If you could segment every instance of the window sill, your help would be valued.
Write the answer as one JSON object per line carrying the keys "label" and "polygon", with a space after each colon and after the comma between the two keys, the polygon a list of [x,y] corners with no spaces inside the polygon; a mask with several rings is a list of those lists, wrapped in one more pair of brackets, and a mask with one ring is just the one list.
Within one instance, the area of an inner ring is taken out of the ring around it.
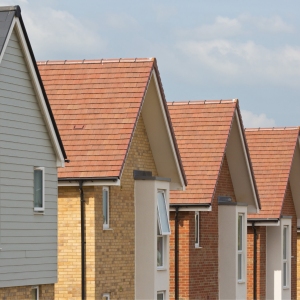
{"label": "window sill", "polygon": [[245,284],[245,280],[240,280],[239,279],[238,284]]}
{"label": "window sill", "polygon": [[195,249],[202,249],[204,247],[200,246],[195,246]]}
{"label": "window sill", "polygon": [[43,211],[36,210],[32,211],[34,212],[34,215],[44,215],[45,213],[44,209]]}
{"label": "window sill", "polygon": [[157,267],[157,271],[166,271],[169,270],[165,267]]}
{"label": "window sill", "polygon": [[285,286],[287,287],[283,287],[283,290],[288,290],[289,288],[289,286]]}
{"label": "window sill", "polygon": [[103,231],[112,231],[114,229],[110,228],[103,228]]}

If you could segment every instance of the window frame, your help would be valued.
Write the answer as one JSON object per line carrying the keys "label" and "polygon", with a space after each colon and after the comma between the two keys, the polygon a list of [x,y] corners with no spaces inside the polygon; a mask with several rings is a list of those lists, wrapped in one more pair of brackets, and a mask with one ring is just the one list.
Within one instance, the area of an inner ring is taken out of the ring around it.
{"label": "window frame", "polygon": [[[106,230],[110,228],[110,209],[109,192],[109,188],[108,186],[104,186],[102,189],[102,205],[103,223],[103,230]],[[106,213],[107,211],[106,220],[107,220],[105,224],[104,222],[105,218],[104,213],[104,193],[107,192],[107,199],[106,207],[107,205]]]}
{"label": "window frame", "polygon": [[[163,270],[167,267],[165,265],[166,241],[166,237],[171,234],[169,219],[169,212],[167,208],[166,194],[165,190],[158,189],[156,195],[157,195],[156,199],[157,203],[157,236],[156,243],[157,243],[156,247],[158,247],[158,243],[158,239],[161,239],[162,246],[161,255],[161,259],[162,263],[161,265],[157,265],[157,270]],[[163,194],[163,206],[160,208],[159,201],[159,194]],[[163,221],[167,222],[167,227],[168,227],[166,231],[164,231],[161,224]],[[157,248],[156,252],[157,258],[156,260],[158,261],[158,248]],[[163,216],[166,219],[162,220]],[[163,212],[161,209],[162,208]]]}
{"label": "window frame", "polygon": [[34,173],[37,169],[37,171],[42,171],[42,207],[36,207],[35,204],[35,180],[33,177],[33,203],[33,208],[35,212],[44,212],[45,208],[45,167],[34,167]]}
{"label": "window frame", "polygon": [[201,228],[200,223],[201,225],[200,217],[200,213],[199,211],[195,211],[195,248],[201,248],[201,244],[200,237],[201,236],[200,231]]}
{"label": "window frame", "polygon": [[[282,245],[283,245],[282,250],[282,285],[283,289],[288,289],[290,285],[289,283],[290,278],[289,277],[289,225],[285,225],[283,226],[282,237],[283,242]],[[285,270],[286,272],[283,271]]]}
{"label": "window frame", "polygon": [[102,299],[109,300],[110,300],[110,294],[109,293],[105,293],[102,295]]}
{"label": "window frame", "polygon": [[39,300],[39,286],[32,286],[32,291],[35,290],[37,291],[36,295],[36,299],[34,300]]}
{"label": "window frame", "polygon": [[158,296],[159,294],[163,296],[163,300],[165,299],[165,291],[157,291],[157,298],[158,300]]}
{"label": "window frame", "polygon": [[[246,237],[244,235],[244,220],[245,216],[244,213],[238,213],[238,217],[237,236],[237,275],[238,283],[242,283],[245,282],[245,241],[244,241]],[[239,227],[239,219],[241,216],[241,230]],[[239,240],[241,237],[241,242],[239,244]],[[239,246],[241,246],[241,250],[240,248]],[[240,275],[239,273],[240,270]]]}

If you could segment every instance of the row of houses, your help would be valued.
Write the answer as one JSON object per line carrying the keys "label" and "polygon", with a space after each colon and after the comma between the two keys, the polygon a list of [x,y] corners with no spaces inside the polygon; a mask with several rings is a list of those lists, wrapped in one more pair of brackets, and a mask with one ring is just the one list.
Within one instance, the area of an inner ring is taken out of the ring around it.
{"label": "row of houses", "polygon": [[300,169],[299,128],[244,129],[238,100],[166,102],[157,64],[155,58],[36,62],[22,18],[20,7],[0,7],[0,123],[0,299],[249,299],[297,299],[297,221],[300,214]]}

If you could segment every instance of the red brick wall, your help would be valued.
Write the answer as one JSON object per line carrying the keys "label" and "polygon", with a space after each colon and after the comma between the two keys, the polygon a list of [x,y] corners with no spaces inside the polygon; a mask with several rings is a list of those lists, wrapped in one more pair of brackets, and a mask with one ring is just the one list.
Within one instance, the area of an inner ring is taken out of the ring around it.
{"label": "red brick wall", "polygon": [[[218,299],[219,295],[218,268],[218,204],[217,199],[220,195],[232,197],[233,201],[236,201],[230,174],[226,157],[225,157],[218,180],[215,195],[212,204],[212,212],[200,212],[200,245],[202,248],[195,248],[194,239],[195,224],[194,220],[195,212],[179,212],[179,267],[180,299]],[[175,278],[174,275],[174,251],[175,213],[171,212],[170,218],[172,234],[170,240],[170,299],[174,299]]]}
{"label": "red brick wall", "polygon": [[284,216],[292,216],[292,232],[291,230],[292,238],[292,242],[291,257],[292,255],[291,264],[291,273],[292,271],[291,278],[291,299],[297,299],[297,218],[293,200],[290,186],[290,182],[288,184],[284,201],[281,214]]}
{"label": "red brick wall", "polygon": [[[260,300],[266,299],[266,227],[260,227],[256,226],[257,236],[257,299]],[[247,299],[253,299],[253,278],[254,272],[253,274],[254,242],[254,235],[252,227],[248,227],[247,238]]]}

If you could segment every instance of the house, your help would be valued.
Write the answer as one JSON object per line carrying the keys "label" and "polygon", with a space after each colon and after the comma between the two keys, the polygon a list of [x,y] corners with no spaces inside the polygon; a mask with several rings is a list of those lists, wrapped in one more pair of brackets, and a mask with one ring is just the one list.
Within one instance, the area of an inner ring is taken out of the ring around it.
{"label": "house", "polygon": [[231,100],[175,102],[168,103],[171,118],[188,182],[186,191],[171,191],[170,202],[171,241],[170,246],[170,299],[245,299],[247,294],[247,214],[259,212],[259,200],[244,133],[239,107],[238,99]]}
{"label": "house", "polygon": [[248,266],[248,298],[267,299],[297,299],[297,263],[297,221],[300,217],[300,187],[299,183],[300,171],[299,127],[292,128],[246,129],[246,135],[247,139],[262,208],[259,214],[254,214],[248,217]]}
{"label": "house", "polygon": [[169,190],[184,190],[186,181],[168,112],[156,61],[152,58],[141,59],[92,60],[72,61],[48,61],[39,63],[39,68],[70,162],[66,168],[59,171],[59,189],[58,210],[59,226],[58,283],[55,287],[55,299],[81,298],[96,299],[169,299]]}
{"label": "house", "polygon": [[0,201],[0,299],[52,299],[54,294],[54,284],[57,280],[57,168],[65,166],[66,155],[39,73],[22,17],[19,6],[0,7],[0,134],[0,180],[1,184]]}

